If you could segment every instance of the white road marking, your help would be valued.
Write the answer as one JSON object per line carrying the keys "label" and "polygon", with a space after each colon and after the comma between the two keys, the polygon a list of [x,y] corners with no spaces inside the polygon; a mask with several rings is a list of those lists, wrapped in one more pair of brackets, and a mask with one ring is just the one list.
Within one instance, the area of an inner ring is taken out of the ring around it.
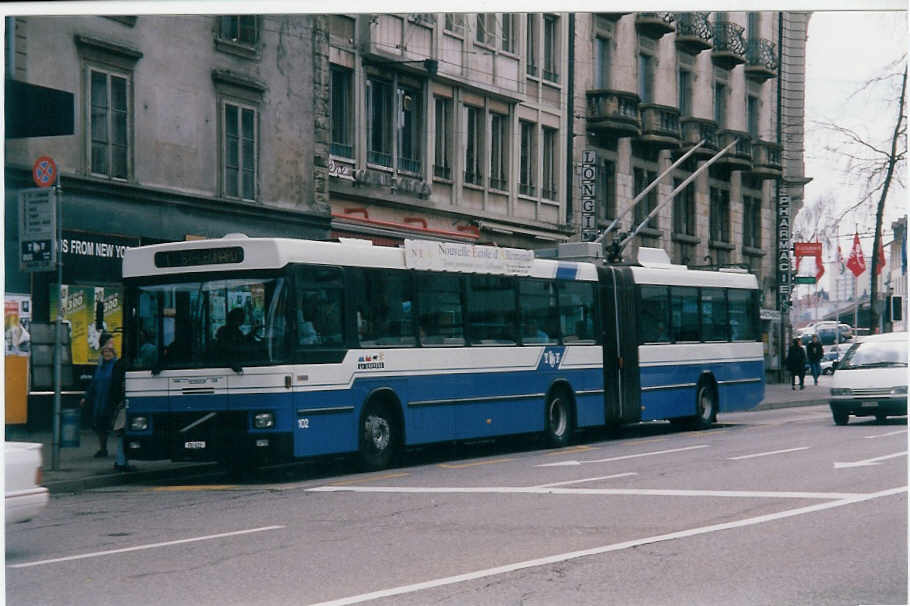
{"label": "white road marking", "polygon": [[549,488],[559,486],[595,481],[638,475],[636,472],[628,472],[624,473],[621,473],[605,476],[591,478],[587,478],[569,481],[545,484],[532,487],[535,488]]}
{"label": "white road marking", "polygon": [[811,447],[798,447],[795,448],[765,452],[739,456],[735,457],[730,457],[729,460],[741,460],[760,457],[793,452],[809,449]]}
{"label": "white road marking", "polygon": [[846,493],[778,491],[698,490],[669,489],[571,488],[545,487],[441,487],[381,486],[332,486],[328,485],[306,489],[307,492],[342,492],[404,494],[540,494],[557,495],[652,496],[719,497],[744,498],[837,499],[848,499],[862,496],[862,493]]}
{"label": "white road marking", "polygon": [[539,558],[413,584],[401,586],[309,605],[312,606],[345,606],[383,598],[413,593],[445,586],[509,573],[530,568],[555,564],[584,557],[618,551],[645,545],[749,526],[844,506],[902,493],[907,491],[907,485],[879,492],[866,494],[838,500],[730,522],[695,528],[582,550]]}
{"label": "white road marking", "polygon": [[904,452],[895,453],[874,458],[853,462],[845,462],[847,463],[837,462],[834,463],[834,468],[837,469],[877,465],[881,461],[907,455],[907,451],[902,451]]}
{"label": "white road marking", "polygon": [[7,565],[10,568],[24,568],[48,564],[109,555],[189,543],[254,533],[285,528],[283,525],[270,526],[238,531],[229,532],[185,539],[150,544],[83,554],[50,559],[18,564]]}
{"label": "white road marking", "polygon": [[580,461],[574,460],[538,465],[536,467],[573,466],[584,464],[590,464],[610,462],[635,458],[666,454],[704,448],[708,448],[710,445],[697,445],[688,447],[634,454],[596,460],[586,460]]}
{"label": "white road marking", "polygon": [[864,436],[867,439],[871,439],[891,436],[896,435],[907,435],[907,429],[904,429],[896,431],[880,434]]}

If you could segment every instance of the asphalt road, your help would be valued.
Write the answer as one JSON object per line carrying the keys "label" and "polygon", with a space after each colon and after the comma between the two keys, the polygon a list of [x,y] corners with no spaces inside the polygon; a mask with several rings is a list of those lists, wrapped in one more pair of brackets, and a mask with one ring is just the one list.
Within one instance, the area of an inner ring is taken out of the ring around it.
{"label": "asphalt road", "polygon": [[45,513],[31,522],[6,529],[6,597],[9,604],[475,604],[673,604],[907,604],[907,430],[905,417],[882,424],[855,419],[846,427],[833,426],[827,407],[816,406],[723,415],[720,425],[707,431],[677,431],[664,422],[625,427],[617,434],[595,433],[581,436],[573,447],[552,451],[524,441],[436,448],[409,454],[407,465],[374,474],[357,474],[343,461],[274,469],[232,485],[223,476],[201,477],[178,484],[136,485],[55,496]]}

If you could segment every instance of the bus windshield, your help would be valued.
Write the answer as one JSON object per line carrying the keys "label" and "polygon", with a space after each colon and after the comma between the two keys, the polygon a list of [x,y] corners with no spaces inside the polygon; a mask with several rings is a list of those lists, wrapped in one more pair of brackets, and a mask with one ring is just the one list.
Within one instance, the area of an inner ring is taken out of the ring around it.
{"label": "bus windshield", "polygon": [[133,341],[136,345],[131,368],[150,370],[173,368],[224,366],[238,370],[243,367],[286,361],[288,354],[288,328],[286,308],[286,280],[282,277],[234,277],[220,279],[139,285],[134,294],[136,320]]}

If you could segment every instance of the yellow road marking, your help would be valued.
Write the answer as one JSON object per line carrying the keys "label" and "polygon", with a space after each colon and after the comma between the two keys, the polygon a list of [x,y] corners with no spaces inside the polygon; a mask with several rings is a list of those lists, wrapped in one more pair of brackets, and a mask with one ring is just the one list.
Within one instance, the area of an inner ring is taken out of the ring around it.
{"label": "yellow road marking", "polygon": [[411,474],[406,472],[404,473],[394,473],[366,478],[361,478],[350,480],[330,483],[329,486],[340,486],[352,484],[360,484],[366,482],[403,477]]}
{"label": "yellow road marking", "polygon": [[546,456],[552,456],[561,455],[589,451],[597,448],[585,445],[579,445],[577,446],[563,449],[547,453],[546,452]]}
{"label": "yellow road marking", "polygon": [[501,463],[512,461],[515,459],[507,458],[503,458],[505,459],[500,459],[476,462],[461,464],[439,464],[439,467],[450,469],[458,469],[470,467],[477,466]]}

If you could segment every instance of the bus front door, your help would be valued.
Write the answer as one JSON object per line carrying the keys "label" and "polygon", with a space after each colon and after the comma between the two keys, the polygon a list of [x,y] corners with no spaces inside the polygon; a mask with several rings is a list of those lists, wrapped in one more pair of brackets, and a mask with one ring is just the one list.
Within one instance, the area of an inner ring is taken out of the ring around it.
{"label": "bus front door", "polygon": [[638,314],[636,308],[636,296],[632,274],[630,268],[607,266],[598,268],[601,286],[600,298],[603,340],[603,362],[605,401],[605,419],[607,424],[627,423],[639,421],[641,416],[638,362]]}

